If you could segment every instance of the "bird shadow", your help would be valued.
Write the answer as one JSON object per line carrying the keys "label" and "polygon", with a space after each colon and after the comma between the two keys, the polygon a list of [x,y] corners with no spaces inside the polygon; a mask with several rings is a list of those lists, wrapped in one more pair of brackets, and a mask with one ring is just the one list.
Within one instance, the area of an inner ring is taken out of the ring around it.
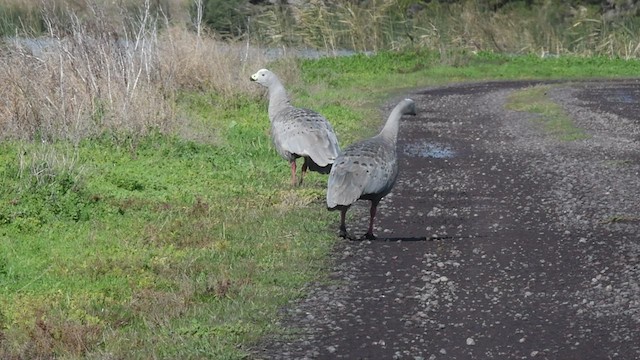
{"label": "bird shadow", "polygon": [[364,241],[381,242],[422,242],[431,241],[448,240],[458,238],[454,236],[433,236],[425,237],[427,236],[421,237],[377,237],[373,239],[368,239],[363,236],[355,239],[350,239],[351,241],[358,242]]}

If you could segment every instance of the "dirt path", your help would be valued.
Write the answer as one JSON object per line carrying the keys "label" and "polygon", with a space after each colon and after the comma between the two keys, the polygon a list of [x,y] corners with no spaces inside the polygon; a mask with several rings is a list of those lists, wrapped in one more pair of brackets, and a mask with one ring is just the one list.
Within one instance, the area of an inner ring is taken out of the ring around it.
{"label": "dirt path", "polygon": [[[255,351],[255,358],[286,359],[640,359],[640,81],[616,82],[556,84],[547,94],[565,109],[577,126],[585,130],[590,138],[573,142],[561,141],[540,129],[534,115],[506,110],[503,105],[509,93],[533,84],[525,82],[499,82],[430,89],[412,94],[420,112],[419,117],[404,119],[399,139],[400,177],[392,194],[382,201],[379,213],[378,241],[340,242],[330,285],[314,286],[309,297],[287,308],[284,322],[294,331],[288,338],[272,339]],[[366,231],[365,203],[348,222],[356,235]]]}

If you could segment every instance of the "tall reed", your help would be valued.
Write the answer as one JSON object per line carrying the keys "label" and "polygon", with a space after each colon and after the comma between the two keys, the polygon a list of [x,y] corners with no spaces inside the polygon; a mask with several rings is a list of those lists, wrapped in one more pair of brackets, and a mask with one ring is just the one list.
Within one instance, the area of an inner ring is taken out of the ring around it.
{"label": "tall reed", "polygon": [[[575,6],[565,2],[545,1],[538,2],[533,6],[528,6],[523,2],[512,2],[496,10],[486,6],[486,2],[475,0],[452,2],[432,1],[428,3],[403,0],[374,0],[363,2],[344,0],[329,1],[317,0],[304,0],[292,4],[284,11],[276,7],[262,13],[256,19],[252,36],[259,41],[275,45],[301,45],[333,51],[344,48],[359,51],[371,51],[414,48],[425,48],[438,51],[443,54],[453,51],[466,50],[520,54],[539,53],[616,56],[628,58],[640,56],[640,17],[622,16],[612,19],[606,18],[597,7]],[[284,29],[283,24],[291,25]]]}
{"label": "tall reed", "polygon": [[[258,41],[273,45],[302,45],[334,52],[340,49],[351,49],[361,51],[378,51],[393,46],[394,42],[408,40],[404,30],[409,19],[403,14],[407,6],[400,3],[407,1],[389,0],[374,0],[361,3],[343,0],[331,2],[320,0],[309,0],[289,5],[286,12],[281,8],[273,7],[257,16],[254,36]],[[287,28],[281,25],[288,24]]]}

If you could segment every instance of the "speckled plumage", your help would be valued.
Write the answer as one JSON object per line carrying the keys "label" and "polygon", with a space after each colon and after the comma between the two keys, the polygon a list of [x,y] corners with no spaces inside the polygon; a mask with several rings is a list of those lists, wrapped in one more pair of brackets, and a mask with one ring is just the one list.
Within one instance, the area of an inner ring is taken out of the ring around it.
{"label": "speckled plumage", "polygon": [[271,124],[271,135],[274,146],[279,155],[290,162],[292,171],[292,183],[296,182],[295,170],[297,158],[303,157],[304,161],[300,180],[301,184],[307,169],[324,173],[328,173],[335,159],[340,151],[337,138],[331,125],[323,116],[312,110],[294,107],[290,102],[284,87],[276,75],[268,70],[262,69],[251,76],[251,79],[268,88],[269,92],[269,117]]}
{"label": "speckled plumage", "polygon": [[373,238],[373,223],[378,202],[390,192],[394,185],[398,175],[398,170],[396,146],[399,121],[403,114],[415,114],[415,103],[410,99],[404,99],[394,108],[381,132],[373,137],[348,146],[335,160],[329,176],[326,199],[328,210],[341,210],[340,236],[347,237],[345,222],[345,213],[351,205],[359,199],[371,200],[370,223],[366,238]]}

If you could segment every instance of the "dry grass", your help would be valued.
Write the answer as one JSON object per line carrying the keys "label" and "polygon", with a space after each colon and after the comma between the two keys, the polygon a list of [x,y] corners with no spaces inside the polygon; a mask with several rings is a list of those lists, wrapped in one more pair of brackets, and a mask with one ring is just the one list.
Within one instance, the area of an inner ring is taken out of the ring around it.
{"label": "dry grass", "polygon": [[85,138],[99,136],[106,133],[142,136],[150,131],[173,132],[184,124],[176,114],[175,99],[181,90],[198,90],[216,92],[223,100],[241,96],[257,96],[258,90],[246,81],[253,70],[263,66],[265,60],[260,54],[242,44],[221,42],[203,32],[200,36],[181,27],[171,27],[166,31],[160,31],[160,23],[169,26],[168,19],[153,17],[148,6],[140,10],[138,17],[102,22],[105,8],[91,7],[91,16],[81,19],[69,11],[63,18],[50,18],[47,22],[49,36],[41,40],[40,45],[30,47],[26,41],[15,41],[7,44],[0,56],[0,81],[5,85],[0,90],[0,137],[47,141],[62,139],[77,142]]}
{"label": "dry grass", "polygon": [[163,54],[163,60],[160,64],[160,73],[170,75],[164,77],[171,82],[170,86],[175,90],[199,90],[212,91],[224,98],[233,98],[239,96],[257,96],[262,93],[261,89],[248,81],[251,74],[264,65],[267,61],[261,51],[242,43],[228,43],[216,40],[213,35],[205,35],[198,37],[195,33],[179,28],[171,28],[160,36],[159,52]]}
{"label": "dry grass", "polygon": [[[377,51],[385,49],[390,44],[396,28],[403,28],[407,20],[398,9],[406,8],[399,4],[398,0],[375,0],[360,4],[350,1],[341,1],[329,2],[321,0],[309,0],[288,6],[290,11],[284,12],[274,7],[257,16],[255,36],[262,42],[275,45],[290,44],[297,44],[333,52],[346,48],[362,51]],[[394,13],[401,15],[393,17]]]}
{"label": "dry grass", "polygon": [[44,307],[37,307],[29,310],[28,321],[26,317],[6,328],[6,342],[2,343],[3,339],[0,335],[0,357],[4,360],[37,359],[68,358],[83,358],[101,339],[103,330],[101,325],[94,319],[89,316],[82,317],[56,312]]}

